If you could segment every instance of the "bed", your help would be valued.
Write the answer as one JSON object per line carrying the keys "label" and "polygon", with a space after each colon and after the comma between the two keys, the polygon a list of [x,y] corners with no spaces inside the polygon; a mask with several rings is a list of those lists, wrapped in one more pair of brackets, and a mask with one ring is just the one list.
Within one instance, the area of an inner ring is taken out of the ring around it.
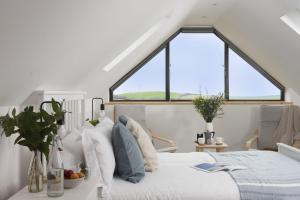
{"label": "bed", "polygon": [[113,185],[111,191],[111,198],[115,200],[130,200],[151,199],[160,200],[199,199],[222,200],[240,200],[239,192],[236,184],[227,172],[207,173],[193,169],[191,166],[204,162],[214,163],[215,161],[208,153],[198,152],[192,152],[190,153],[159,153],[159,167],[158,171],[151,173],[147,173],[143,180],[137,184],[133,184],[116,177],[113,181]]}
{"label": "bed", "polygon": [[[114,178],[112,190],[109,198],[118,200],[153,199],[157,200],[160,199],[166,200],[171,199],[200,199],[221,200],[256,199],[254,200],[265,199],[300,199],[300,162],[300,152],[299,150],[284,144],[278,144],[279,152],[265,151],[258,151],[230,152],[212,155],[211,153],[200,152],[184,153],[173,153],[175,154],[163,153],[159,154],[160,167],[158,171],[154,173],[148,173],[142,182],[138,184],[131,184],[118,178]],[[224,159],[219,161],[226,162],[231,162],[235,154],[246,159],[240,159],[249,169],[233,172],[231,173],[222,171],[214,173],[208,173],[196,170],[190,167],[193,165],[205,162],[213,163],[217,161],[215,157],[223,155]],[[250,155],[250,164],[246,163],[248,159],[247,155]],[[271,158],[267,161],[266,157]],[[259,155],[253,158],[254,155]]]}
{"label": "bed", "polygon": [[[94,182],[93,186],[81,192],[91,194],[90,196],[98,196],[98,199],[104,200],[108,199],[121,200],[138,200],[142,199],[157,200],[182,199],[186,200],[201,199],[217,200],[262,199],[285,199],[292,200],[300,199],[300,152],[299,150],[284,144],[278,144],[279,148],[279,152],[256,151],[252,152],[233,152],[216,154],[205,152],[177,153],[158,153],[159,163],[159,169],[154,172],[146,172],[146,176],[139,183],[135,184],[125,181],[117,177],[113,177],[112,186],[109,193],[103,193],[103,186],[100,180]],[[213,163],[217,161],[242,162],[246,165],[248,160],[238,159],[242,157],[252,160],[249,166],[250,175],[256,177],[253,180],[244,173],[237,174],[222,171],[214,173],[207,173],[193,169],[191,166],[206,162]],[[263,170],[267,172],[269,168],[272,173],[262,174]],[[270,156],[272,162],[265,158]],[[75,121],[71,118],[66,121]],[[257,158],[251,157],[253,153]],[[93,200],[90,198],[86,197],[86,199]],[[254,193],[250,192],[255,189]],[[251,186],[259,186],[256,188]],[[239,158],[235,160],[231,159]],[[241,185],[244,185],[242,189]]]}

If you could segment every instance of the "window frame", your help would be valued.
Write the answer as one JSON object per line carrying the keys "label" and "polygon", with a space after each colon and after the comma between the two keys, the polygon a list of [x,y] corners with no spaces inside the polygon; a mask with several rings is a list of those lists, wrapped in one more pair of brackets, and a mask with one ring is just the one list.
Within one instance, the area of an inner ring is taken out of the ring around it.
{"label": "window frame", "polygon": [[[285,101],[285,87],[278,81],[272,76],[268,73],[258,64],[241,50],[216,29],[213,27],[182,27],[172,35],[150,54],[133,68],[114,84],[109,88],[109,100],[112,102],[179,102],[188,102],[193,101],[186,99],[182,100],[178,99],[171,99],[170,96],[170,43],[175,37],[181,33],[213,33],[217,37],[224,42],[224,95],[225,101],[233,101],[231,102],[240,101],[270,101],[274,102],[279,101]],[[155,100],[151,99],[147,100],[118,100],[114,99],[113,94],[114,90],[116,89],[123,83],[139,70],[162,50],[165,49],[165,100]],[[229,82],[229,48],[233,51],[248,63],[252,67],[259,73],[268,80],[276,87],[280,90],[280,99],[256,99],[230,99]]]}

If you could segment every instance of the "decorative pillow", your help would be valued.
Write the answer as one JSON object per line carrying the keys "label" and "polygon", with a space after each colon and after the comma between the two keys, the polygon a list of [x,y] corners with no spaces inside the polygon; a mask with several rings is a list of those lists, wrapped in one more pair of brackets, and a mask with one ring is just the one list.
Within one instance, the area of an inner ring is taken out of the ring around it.
{"label": "decorative pillow", "polygon": [[[149,129],[148,130],[145,122],[145,120],[141,120],[143,121],[138,121],[138,122],[141,126],[146,132],[148,135],[150,139],[151,141],[152,139],[152,134]],[[119,118],[119,122],[121,122],[125,127],[127,123],[127,122],[130,117],[125,115],[120,115]]]}
{"label": "decorative pillow", "polygon": [[143,155],[145,162],[145,167],[146,171],[150,171],[151,172],[157,170],[158,166],[158,160],[157,153],[153,145],[151,140],[146,132],[141,126],[141,125],[137,123],[137,122],[130,118],[129,118],[126,126],[134,136],[136,139],[143,154]]}
{"label": "decorative pillow", "polygon": [[126,126],[128,119],[128,117],[124,115],[120,115],[119,118],[119,122],[120,122],[125,126]]}
{"label": "decorative pillow", "polygon": [[116,172],[121,178],[130,182],[135,183],[139,182],[145,175],[144,162],[141,152],[137,143],[135,139],[128,129],[121,123],[117,122],[113,127],[112,135],[112,139],[115,156],[116,162]]}
{"label": "decorative pillow", "polygon": [[[109,191],[112,183],[112,182],[116,164],[113,149],[111,138],[111,134],[113,125],[113,123],[109,118],[105,118],[102,122],[97,125],[95,129],[87,130],[86,130],[84,134],[87,142],[88,140],[89,142],[92,147],[91,151],[95,151],[96,158],[97,164],[95,165],[99,167],[104,184]],[[89,148],[91,147],[86,147]],[[89,161],[92,162],[94,161]]]}

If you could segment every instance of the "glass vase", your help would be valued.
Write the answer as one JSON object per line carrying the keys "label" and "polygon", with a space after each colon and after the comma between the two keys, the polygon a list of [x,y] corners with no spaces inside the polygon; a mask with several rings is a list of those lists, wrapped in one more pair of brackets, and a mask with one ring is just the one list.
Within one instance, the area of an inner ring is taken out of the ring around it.
{"label": "glass vase", "polygon": [[41,160],[41,153],[38,151],[34,151],[33,154],[30,164],[28,172],[28,191],[33,193],[40,192],[43,190],[43,170]]}
{"label": "glass vase", "polygon": [[58,197],[63,196],[64,192],[64,169],[62,159],[60,153],[61,150],[62,152],[62,144],[59,136],[55,136],[53,139],[52,145],[52,149],[50,154],[49,159],[47,170],[47,180],[48,178],[47,187],[47,195],[50,197]]}

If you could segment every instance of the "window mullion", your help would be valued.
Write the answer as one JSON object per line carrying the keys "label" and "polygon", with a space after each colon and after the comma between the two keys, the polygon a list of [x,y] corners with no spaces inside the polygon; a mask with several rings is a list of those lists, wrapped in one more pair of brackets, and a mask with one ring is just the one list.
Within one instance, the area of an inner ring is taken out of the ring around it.
{"label": "window mullion", "polygon": [[166,80],[166,88],[165,86],[166,92],[165,91],[166,96],[166,101],[170,101],[170,55],[169,42],[166,46],[166,62],[165,60],[166,64],[165,68]]}
{"label": "window mullion", "polygon": [[224,48],[224,82],[225,80],[224,87],[225,93],[224,93],[226,101],[227,100],[229,100],[229,48],[227,43],[225,43]]}

